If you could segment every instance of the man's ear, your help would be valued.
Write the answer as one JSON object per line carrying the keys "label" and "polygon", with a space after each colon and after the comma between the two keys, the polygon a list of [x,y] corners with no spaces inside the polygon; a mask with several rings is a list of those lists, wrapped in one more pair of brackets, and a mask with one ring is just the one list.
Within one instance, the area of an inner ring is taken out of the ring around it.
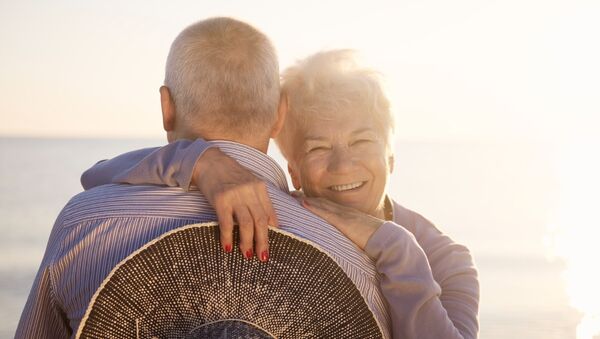
{"label": "man's ear", "polygon": [[301,185],[301,181],[299,176],[297,172],[292,165],[288,162],[288,171],[292,180],[292,183],[294,187],[296,190],[300,190],[302,188]]}
{"label": "man's ear", "polygon": [[175,111],[175,104],[170,92],[169,88],[165,86],[161,86],[159,90],[160,91],[161,107],[162,111],[163,127],[166,132],[170,132],[174,131],[175,127],[175,120],[176,116]]}
{"label": "man's ear", "polygon": [[392,174],[394,169],[394,155],[392,154],[388,156],[388,165],[390,170],[390,174]]}
{"label": "man's ear", "polygon": [[288,109],[288,102],[287,95],[282,92],[280,96],[280,99],[277,112],[277,118],[272,128],[270,137],[273,138],[277,137],[283,127],[287,113]]}

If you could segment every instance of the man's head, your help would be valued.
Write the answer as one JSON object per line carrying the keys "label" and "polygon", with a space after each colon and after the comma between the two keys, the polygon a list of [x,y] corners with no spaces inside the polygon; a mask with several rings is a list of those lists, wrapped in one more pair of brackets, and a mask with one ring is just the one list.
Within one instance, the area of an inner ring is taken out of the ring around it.
{"label": "man's head", "polygon": [[163,122],[169,141],[184,138],[226,139],[246,143],[252,146],[267,143],[278,118],[277,111],[279,99],[279,78],[278,61],[274,47],[266,36],[248,24],[229,18],[211,18],[191,25],[181,32],[173,42],[168,57],[166,67],[165,86],[161,87],[161,100],[163,111]]}

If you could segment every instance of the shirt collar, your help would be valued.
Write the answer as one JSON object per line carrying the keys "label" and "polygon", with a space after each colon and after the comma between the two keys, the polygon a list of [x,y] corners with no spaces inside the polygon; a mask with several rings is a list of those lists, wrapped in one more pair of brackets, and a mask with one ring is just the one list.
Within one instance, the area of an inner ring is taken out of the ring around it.
{"label": "shirt collar", "polygon": [[289,190],[286,177],[283,170],[275,160],[266,154],[256,149],[246,145],[231,141],[221,140],[214,140],[212,141],[207,141],[212,145],[217,146],[221,151],[234,159],[243,166],[252,171],[255,175],[272,184],[284,192],[289,193]]}

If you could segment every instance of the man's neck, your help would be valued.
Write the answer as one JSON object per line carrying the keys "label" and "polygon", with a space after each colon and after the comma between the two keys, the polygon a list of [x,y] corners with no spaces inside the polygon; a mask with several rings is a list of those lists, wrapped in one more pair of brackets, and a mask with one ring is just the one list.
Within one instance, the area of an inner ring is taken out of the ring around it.
{"label": "man's neck", "polygon": [[269,139],[265,140],[267,141],[250,140],[238,138],[207,138],[204,140],[211,141],[229,141],[234,142],[248,146],[253,148],[261,152],[266,154],[268,150],[269,143]]}
{"label": "man's neck", "polygon": [[167,139],[169,143],[177,140],[184,139],[190,140],[203,139],[207,141],[216,141],[220,140],[236,142],[251,147],[260,151],[265,154],[267,153],[270,139],[262,137],[263,138],[247,138],[235,137],[224,135],[216,135],[218,134],[210,135],[209,133],[195,134],[181,135],[174,132],[167,132]]}

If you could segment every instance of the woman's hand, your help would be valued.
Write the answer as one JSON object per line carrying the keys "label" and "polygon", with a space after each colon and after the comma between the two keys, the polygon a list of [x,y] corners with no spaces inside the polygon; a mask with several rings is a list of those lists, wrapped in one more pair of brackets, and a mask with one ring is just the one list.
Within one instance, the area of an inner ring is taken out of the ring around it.
{"label": "woman's hand", "polygon": [[367,243],[370,238],[375,232],[385,221],[364,213],[356,209],[335,203],[323,198],[313,198],[301,197],[303,206],[327,221],[338,229],[361,249],[364,250]]}
{"label": "woman's hand", "polygon": [[220,239],[223,249],[227,252],[231,252],[232,246],[234,220],[239,225],[240,241],[239,247],[243,255],[250,260],[255,252],[259,260],[267,261],[269,256],[268,239],[268,226],[278,227],[278,221],[268,193],[266,184],[251,172],[236,161],[223,153],[217,148],[210,148],[199,158],[194,169],[192,182],[205,196],[216,212],[220,227]]}

